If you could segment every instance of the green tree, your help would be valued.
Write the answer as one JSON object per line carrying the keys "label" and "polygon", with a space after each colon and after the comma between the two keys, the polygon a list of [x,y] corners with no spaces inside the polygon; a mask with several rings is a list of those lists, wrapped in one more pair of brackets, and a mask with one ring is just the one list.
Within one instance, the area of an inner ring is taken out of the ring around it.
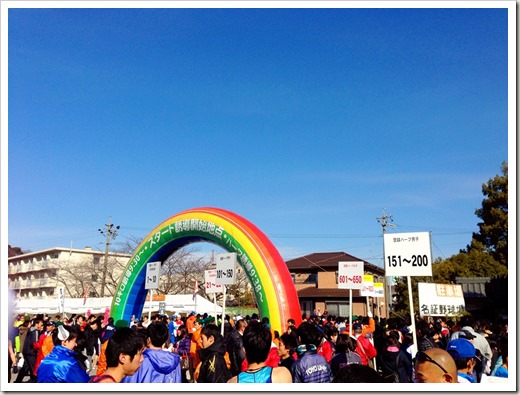
{"label": "green tree", "polygon": [[478,223],[479,229],[479,233],[473,233],[471,244],[467,247],[468,251],[475,250],[482,250],[491,254],[497,262],[507,267],[508,261],[508,167],[507,162],[503,162],[501,167],[502,175],[497,175],[493,178],[488,180],[487,184],[482,184],[482,192],[485,197],[482,203],[482,207],[476,210],[475,214],[483,221]]}
{"label": "green tree", "polygon": [[472,249],[466,253],[462,252],[444,260],[439,260],[433,266],[433,279],[435,283],[455,283],[455,277],[489,277],[494,278],[506,276],[508,272],[506,268],[495,260],[492,255],[480,250]]}

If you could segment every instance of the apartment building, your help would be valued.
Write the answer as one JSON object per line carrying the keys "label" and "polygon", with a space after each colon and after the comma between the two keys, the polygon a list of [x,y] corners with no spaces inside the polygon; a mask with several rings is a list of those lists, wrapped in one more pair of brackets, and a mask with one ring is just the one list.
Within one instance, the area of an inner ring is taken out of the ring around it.
{"label": "apartment building", "polygon": [[[57,298],[59,290],[63,290],[63,297],[74,298],[87,296],[96,297],[101,295],[101,282],[105,260],[104,252],[96,251],[89,247],[82,249],[76,249],[55,247],[48,249],[22,254],[8,258],[8,287],[17,299],[34,299]],[[130,254],[108,253],[107,258],[106,283],[105,296],[111,296],[111,290],[115,288],[122,272],[126,266],[131,256]]]}

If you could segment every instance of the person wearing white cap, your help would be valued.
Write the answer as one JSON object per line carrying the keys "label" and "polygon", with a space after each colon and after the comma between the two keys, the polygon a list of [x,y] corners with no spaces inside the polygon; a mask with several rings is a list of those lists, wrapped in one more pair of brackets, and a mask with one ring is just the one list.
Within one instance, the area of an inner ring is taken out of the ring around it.
{"label": "person wearing white cap", "polygon": [[37,383],[88,383],[89,377],[85,370],[80,366],[76,358],[76,353],[74,350],[77,344],[77,338],[79,334],[76,330],[69,326],[62,325],[53,331],[52,335],[56,345],[48,356],[42,360],[38,370]]}

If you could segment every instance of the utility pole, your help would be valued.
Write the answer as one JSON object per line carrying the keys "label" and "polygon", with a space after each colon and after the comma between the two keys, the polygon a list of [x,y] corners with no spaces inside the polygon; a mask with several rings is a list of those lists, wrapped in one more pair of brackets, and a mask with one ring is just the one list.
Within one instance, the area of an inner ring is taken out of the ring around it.
{"label": "utility pole", "polygon": [[[392,215],[386,215],[384,207],[383,209],[383,213],[382,217],[376,218],[378,222],[380,222],[382,226],[383,232],[383,263],[385,272],[386,274],[386,269],[384,247],[384,235],[386,232],[386,227],[395,228]],[[388,319],[390,316],[390,309],[392,305],[392,279],[390,279],[385,275],[384,280],[385,278],[385,286],[384,284],[385,292],[385,308]]]}
{"label": "utility pole", "polygon": [[101,283],[101,288],[100,297],[104,297],[106,282],[106,278],[108,266],[108,256],[109,252],[110,240],[117,236],[117,230],[121,227],[112,225],[112,219],[110,216],[109,218],[108,224],[105,224],[106,228],[103,229],[99,228],[98,230],[101,234],[106,235],[105,250],[104,260],[103,267]]}

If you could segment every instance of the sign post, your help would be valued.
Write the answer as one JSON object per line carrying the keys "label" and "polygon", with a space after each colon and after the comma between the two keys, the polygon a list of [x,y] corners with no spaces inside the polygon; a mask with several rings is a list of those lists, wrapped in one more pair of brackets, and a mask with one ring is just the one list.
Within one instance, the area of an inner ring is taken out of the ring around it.
{"label": "sign post", "polygon": [[146,269],[146,274],[145,289],[149,289],[149,299],[150,297],[149,306],[149,311],[148,318],[151,322],[151,317],[153,293],[153,289],[157,289],[159,286],[159,276],[161,264],[160,260],[153,262],[148,262]]}
{"label": "sign post", "polygon": [[362,261],[350,261],[346,262],[338,262],[338,289],[349,289],[349,322],[350,334],[352,337],[352,289],[357,289],[361,290],[363,286],[364,264]]}
{"label": "sign post", "polygon": [[384,283],[374,283],[374,289],[377,302],[378,312],[379,322],[381,322],[381,305],[380,298],[383,297],[384,297]]}
{"label": "sign post", "polygon": [[64,306],[65,299],[64,296],[64,288],[60,287],[58,290],[58,312],[59,310],[60,314],[64,314],[65,311]]}
{"label": "sign post", "polygon": [[431,236],[429,232],[415,232],[413,233],[384,233],[384,239],[385,261],[386,275],[391,276],[400,276],[407,277],[409,298],[412,332],[415,349],[417,349],[417,339],[415,327],[415,319],[411,281],[410,276],[432,276],[431,241]]}
{"label": "sign post", "polygon": [[226,297],[226,285],[235,284],[236,282],[237,258],[237,253],[228,253],[224,254],[216,254],[216,279],[215,283],[223,286],[223,306],[222,313],[221,334],[224,335],[224,324]]}

